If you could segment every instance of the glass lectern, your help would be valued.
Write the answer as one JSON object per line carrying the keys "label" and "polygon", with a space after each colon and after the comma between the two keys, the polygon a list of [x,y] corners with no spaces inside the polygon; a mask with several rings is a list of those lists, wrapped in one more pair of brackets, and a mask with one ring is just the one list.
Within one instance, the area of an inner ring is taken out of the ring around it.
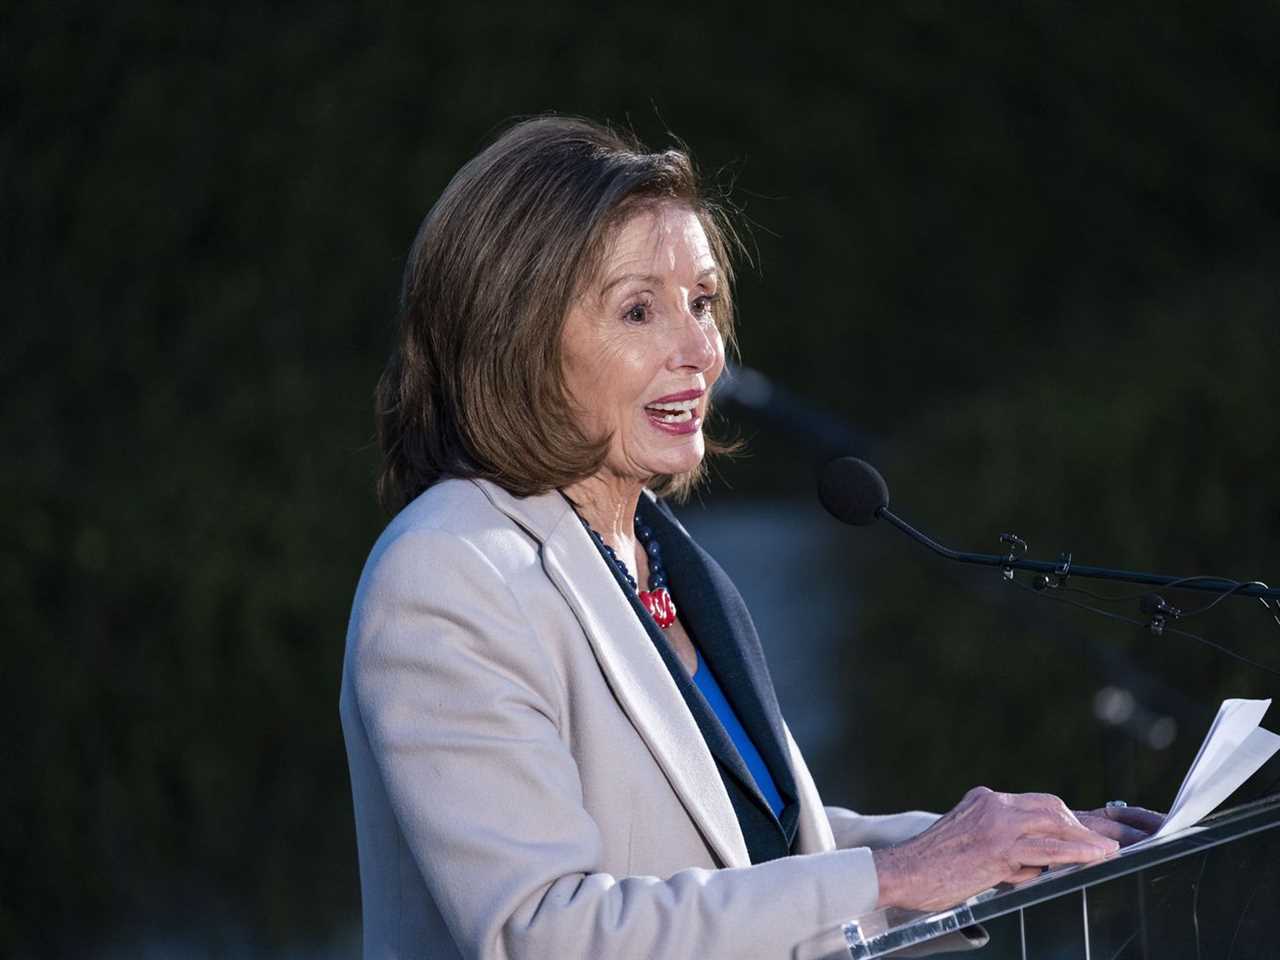
{"label": "glass lectern", "polygon": [[825,936],[797,945],[794,960],[866,960],[888,956],[922,956],[981,942],[985,931],[990,941],[969,956],[976,960],[1175,960],[1179,958],[1253,960],[1280,956],[1280,794],[1220,813],[1183,832],[1124,851],[1098,864],[1057,869],[1016,887],[990,890],[949,911],[927,914],[889,909],[852,919]]}

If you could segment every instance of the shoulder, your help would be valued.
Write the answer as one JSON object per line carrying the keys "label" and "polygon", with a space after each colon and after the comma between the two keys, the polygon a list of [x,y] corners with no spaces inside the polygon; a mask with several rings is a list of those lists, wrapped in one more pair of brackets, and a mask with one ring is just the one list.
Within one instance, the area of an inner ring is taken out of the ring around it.
{"label": "shoulder", "polygon": [[[359,707],[366,725],[393,724],[401,704],[416,701],[435,681],[450,689],[484,689],[490,684],[516,686],[549,716],[559,716],[560,673],[547,642],[540,634],[543,624],[530,614],[530,604],[541,595],[528,584],[543,581],[538,542],[499,509],[469,480],[448,480],[435,485],[404,508],[380,535],[366,562],[355,593],[347,630],[344,664],[344,696]],[[431,702],[436,710],[446,694],[442,692]]]}
{"label": "shoulder", "polygon": [[405,553],[416,554],[426,549],[439,559],[452,554],[480,554],[499,567],[520,566],[535,559],[542,532],[526,516],[545,523],[567,509],[557,493],[520,500],[484,480],[448,479],[435,484],[412,501],[393,518],[373,546],[366,569],[390,562]]}
{"label": "shoulder", "polygon": [[479,482],[465,479],[447,479],[434,484],[404,507],[387,526],[379,540],[394,539],[414,531],[435,530],[464,538],[499,522],[504,516],[485,493]]}
{"label": "shoulder", "polygon": [[475,481],[450,479],[437,483],[409,503],[389,523],[374,543],[362,570],[355,596],[355,611],[375,600],[408,593],[419,596],[458,589],[464,581],[474,587],[487,582],[497,589],[509,576],[539,564],[537,541],[512,518],[499,509]]}
{"label": "shoulder", "polygon": [[556,491],[522,499],[485,480],[445,479],[422,493],[391,520],[372,547],[357,586],[353,613],[372,600],[393,596],[404,600],[429,594],[446,601],[451,591],[514,593],[520,603],[547,603],[543,595],[551,585],[543,565],[543,545],[565,534],[567,523],[576,531],[578,523],[569,503]]}
{"label": "shoulder", "polygon": [[553,621],[546,608],[556,608],[554,589],[542,568],[541,543],[525,526],[498,506],[480,483],[452,478],[434,485],[405,507],[386,527],[372,549],[356,588],[347,635],[348,654],[357,669],[368,662],[382,663],[393,649],[397,656],[443,656],[448,649],[484,650],[490,659],[532,658],[538,654],[532,635]]}

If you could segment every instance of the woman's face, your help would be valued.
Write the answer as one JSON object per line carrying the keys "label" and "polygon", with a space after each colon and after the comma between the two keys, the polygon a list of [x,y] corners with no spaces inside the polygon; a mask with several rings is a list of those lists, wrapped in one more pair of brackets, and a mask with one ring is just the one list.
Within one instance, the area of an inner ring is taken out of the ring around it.
{"label": "woman's face", "polygon": [[564,325],[562,347],[567,385],[589,436],[612,435],[603,472],[613,477],[643,483],[658,475],[680,474],[696,467],[705,453],[702,429],[710,389],[724,365],[723,342],[714,318],[721,279],[707,238],[696,213],[675,203],[663,203],[640,210],[616,229],[597,281],[578,298]]}

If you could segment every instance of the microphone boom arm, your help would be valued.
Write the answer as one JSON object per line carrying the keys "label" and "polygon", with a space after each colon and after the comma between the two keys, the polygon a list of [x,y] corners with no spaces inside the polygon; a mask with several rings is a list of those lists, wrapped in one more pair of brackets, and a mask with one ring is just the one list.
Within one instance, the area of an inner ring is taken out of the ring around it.
{"label": "microphone boom arm", "polygon": [[1002,568],[1007,571],[1020,570],[1063,576],[1071,575],[1094,579],[1117,581],[1156,586],[1173,586],[1179,589],[1190,589],[1219,593],[1229,591],[1238,596],[1280,600],[1280,589],[1266,587],[1257,583],[1241,584],[1237,581],[1214,577],[1175,577],[1142,572],[1128,571],[1073,563],[1068,556],[1058,563],[1024,559],[1011,553],[1005,556],[958,551],[939,543],[912,526],[885,506],[879,506],[875,513],[913,539],[945,558],[965,563]]}

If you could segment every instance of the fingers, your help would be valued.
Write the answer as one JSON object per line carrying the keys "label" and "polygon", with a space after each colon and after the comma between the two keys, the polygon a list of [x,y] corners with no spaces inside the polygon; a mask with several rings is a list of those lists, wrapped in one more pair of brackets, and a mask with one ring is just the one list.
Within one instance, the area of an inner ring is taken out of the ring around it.
{"label": "fingers", "polygon": [[[1046,794],[1024,794],[1015,798],[1014,804],[1028,819],[1027,828],[1010,849],[1010,858],[1015,864],[1043,866],[1067,863],[1088,863],[1114,853],[1122,843],[1121,837],[1093,829],[1079,820],[1058,797]],[[1132,829],[1103,818],[1097,824],[1105,824],[1109,831]]]}
{"label": "fingers", "polygon": [[[1029,815],[1036,828],[1034,832],[1063,840],[1083,843],[1098,846],[1109,852],[1108,841],[1119,839],[1091,828],[1076,817],[1059,798],[1046,794],[1026,794],[1020,796],[1018,806]],[[1103,821],[1112,824],[1110,820]]]}
{"label": "fingers", "polygon": [[1011,804],[1021,809],[1027,810],[1044,809],[1052,809],[1070,812],[1066,805],[1060,798],[1053,794],[1029,792],[1029,793],[1008,794]]}
{"label": "fingers", "polygon": [[1010,860],[1021,867],[1036,866],[1042,867],[1066,864],[1089,863],[1103,858],[1118,849],[1119,844],[1112,840],[1100,838],[1098,843],[1061,839],[1045,836],[1025,836],[1019,838],[1009,850]]}
{"label": "fingers", "polygon": [[[1103,817],[1086,825],[1059,798],[1050,794],[1030,793],[1013,796],[1012,804],[1030,817],[1035,829],[1027,832],[1016,842],[1011,852],[1016,863],[1046,866],[1055,864],[1089,862],[1114,853],[1124,841],[1122,829],[1132,829]],[[1032,855],[1037,859],[1025,859],[1024,854]],[[1105,825],[1106,830],[1096,829]]]}
{"label": "fingers", "polygon": [[1056,830],[1045,831],[1049,836],[1069,842],[1085,844],[1100,849],[1104,855],[1112,852],[1119,847],[1119,839],[1092,829],[1076,820],[1073,815],[1070,823],[1062,823]]}
{"label": "fingers", "polygon": [[[977,788],[965,797],[978,806],[996,806],[1004,808],[1000,818],[1011,817],[1016,826],[1015,833],[1027,837],[1044,837],[1085,846],[1095,850],[1094,856],[1111,854],[1127,836],[1119,828],[1123,826],[1104,817],[1089,825],[1083,824],[1061,799],[1051,794],[1041,793],[1005,794]],[[1106,831],[1089,828],[1106,825]]]}
{"label": "fingers", "polygon": [[1164,815],[1139,807],[1125,806],[1123,807],[1105,807],[1090,811],[1077,811],[1077,818],[1099,832],[1111,836],[1116,836],[1099,825],[1096,821],[1106,821],[1119,824],[1137,830],[1141,835],[1139,840],[1156,832],[1164,822]]}
{"label": "fingers", "polygon": [[1093,814],[1080,814],[1079,818],[1081,823],[1094,832],[1108,838],[1116,841],[1123,847],[1147,838],[1150,834],[1143,830]]}
{"label": "fingers", "polygon": [[1110,820],[1124,824],[1149,834],[1153,833],[1159,829],[1165,819],[1164,815],[1140,807],[1130,806],[1123,807],[1106,807],[1102,809],[1101,814]]}
{"label": "fingers", "polygon": [[1056,825],[1070,834],[1069,838],[1088,839],[1078,831],[1082,823],[1061,799],[1051,794],[1039,793],[1026,793],[1022,794],[1006,795],[1011,806],[1032,816],[1049,825]]}

